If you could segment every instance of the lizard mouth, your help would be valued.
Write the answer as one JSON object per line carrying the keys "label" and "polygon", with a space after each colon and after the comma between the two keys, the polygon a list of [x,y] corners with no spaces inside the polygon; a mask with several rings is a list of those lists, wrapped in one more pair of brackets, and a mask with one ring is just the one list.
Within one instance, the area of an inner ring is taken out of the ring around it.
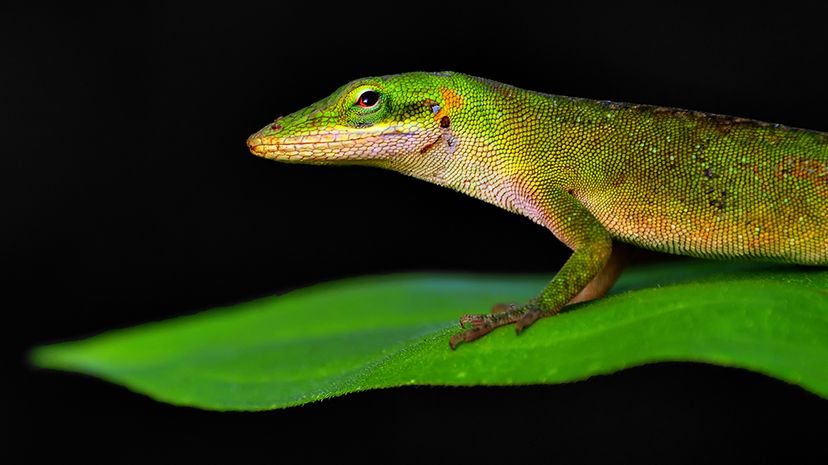
{"label": "lizard mouth", "polygon": [[350,160],[375,158],[392,148],[397,147],[414,137],[414,133],[401,132],[395,128],[389,128],[379,132],[329,132],[321,134],[282,137],[261,135],[261,132],[254,134],[248,138],[247,143],[248,147],[253,154],[265,158],[283,161],[333,160]]}

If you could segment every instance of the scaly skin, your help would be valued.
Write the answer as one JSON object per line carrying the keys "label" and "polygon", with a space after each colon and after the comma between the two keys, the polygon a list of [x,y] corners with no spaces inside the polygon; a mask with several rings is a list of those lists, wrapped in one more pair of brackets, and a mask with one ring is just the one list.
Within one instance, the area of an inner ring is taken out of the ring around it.
{"label": "scaly skin", "polygon": [[247,140],[253,154],[279,161],[320,164],[360,164],[386,168],[448,187],[527,217],[544,226],[575,252],[536,299],[523,306],[497,306],[490,315],[464,315],[460,323],[467,329],[451,338],[451,347],[480,337],[499,326],[515,322],[518,332],[542,316],[556,314],[567,303],[601,297],[620,273],[618,254],[613,252],[613,239],[664,252],[710,258],[744,258],[812,265],[828,265],[828,134],[738,118],[676,109],[547,95],[449,71],[445,73],[413,73],[357,80],[344,86],[328,98],[268,125]]}

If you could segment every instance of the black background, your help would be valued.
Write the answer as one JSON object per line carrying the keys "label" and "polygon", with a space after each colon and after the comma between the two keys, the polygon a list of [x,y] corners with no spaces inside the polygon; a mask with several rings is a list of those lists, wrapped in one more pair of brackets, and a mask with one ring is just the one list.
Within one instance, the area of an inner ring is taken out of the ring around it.
{"label": "black background", "polygon": [[827,9],[775,2],[774,7],[710,5],[634,8],[620,2],[611,7],[585,2],[532,6],[509,3],[456,7],[444,2],[341,3],[329,8],[315,2],[260,3],[232,2],[223,6],[143,4],[106,7],[7,5],[0,10],[0,100],[4,299],[4,349],[3,452],[25,462],[78,459],[107,463],[169,461],[244,463],[309,460],[419,462],[530,459],[557,462],[633,461],[826,462],[827,402],[796,387],[746,371],[686,363],[660,364],[566,385],[511,388],[412,388],[367,392],[283,411],[225,414],[168,406],[92,378],[27,368],[23,354],[33,345],[83,337],[107,330],[194,312],[346,276],[417,270],[555,272],[568,253],[549,233],[525,220],[473,199],[398,174],[363,168],[282,165],[247,154],[245,138],[278,115],[297,110],[357,77],[417,70],[455,70],[550,93],[699,109],[828,131]]}

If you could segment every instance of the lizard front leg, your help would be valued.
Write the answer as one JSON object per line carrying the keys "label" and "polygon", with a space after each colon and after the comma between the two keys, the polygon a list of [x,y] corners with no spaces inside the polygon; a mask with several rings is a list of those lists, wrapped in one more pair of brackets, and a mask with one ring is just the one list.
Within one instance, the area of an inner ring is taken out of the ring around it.
{"label": "lizard front leg", "polygon": [[599,298],[604,296],[618,279],[626,263],[628,252],[624,244],[613,241],[611,255],[607,263],[595,277],[576,295],[566,304],[568,305],[583,302]]}
{"label": "lizard front leg", "polygon": [[[462,327],[471,326],[450,338],[450,346],[453,350],[460,343],[472,341],[479,338],[500,326],[515,323],[518,334],[539,318],[556,314],[570,301],[588,300],[606,292],[620,271],[615,262],[609,264],[612,248],[612,241],[608,232],[587,209],[570,194],[563,189],[550,189],[536,203],[537,215],[534,219],[548,228],[569,247],[573,249],[573,253],[560,270],[537,297],[524,305],[489,314],[463,316],[460,321]],[[586,289],[594,280],[595,284]]]}
{"label": "lizard front leg", "polygon": [[[626,263],[628,252],[622,243],[613,242],[611,255],[607,263],[595,277],[576,295],[565,305],[570,305],[603,297],[617,280]],[[492,306],[491,313],[496,313],[508,311],[516,307],[516,304],[504,303],[499,303]]]}

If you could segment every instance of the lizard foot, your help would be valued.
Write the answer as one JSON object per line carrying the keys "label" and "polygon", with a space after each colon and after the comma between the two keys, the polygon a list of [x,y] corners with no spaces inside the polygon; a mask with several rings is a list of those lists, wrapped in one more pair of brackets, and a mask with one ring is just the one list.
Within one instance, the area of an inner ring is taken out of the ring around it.
{"label": "lizard foot", "polygon": [[[467,326],[477,327],[487,325],[490,323],[497,323],[505,317],[499,314],[511,312],[521,312],[518,305],[512,304],[499,303],[494,305],[490,311],[490,314],[465,314],[460,319],[460,324],[461,328],[465,328]],[[514,321],[507,321],[505,323],[495,324],[495,327],[507,324]],[[506,317],[505,319],[507,320],[510,318]]]}
{"label": "lizard foot", "polygon": [[463,331],[451,337],[449,344],[453,351],[459,344],[476,340],[498,327],[521,321],[528,314],[533,314],[538,313],[530,321],[522,326],[518,332],[533,322],[543,314],[533,301],[530,303],[522,306],[518,306],[513,304],[498,304],[493,307],[491,313],[487,314],[469,314],[463,315],[460,319],[460,325]]}
{"label": "lizard foot", "polygon": [[490,313],[499,313],[511,310],[517,307],[517,305],[515,304],[499,303],[497,304],[496,304],[491,308]]}

